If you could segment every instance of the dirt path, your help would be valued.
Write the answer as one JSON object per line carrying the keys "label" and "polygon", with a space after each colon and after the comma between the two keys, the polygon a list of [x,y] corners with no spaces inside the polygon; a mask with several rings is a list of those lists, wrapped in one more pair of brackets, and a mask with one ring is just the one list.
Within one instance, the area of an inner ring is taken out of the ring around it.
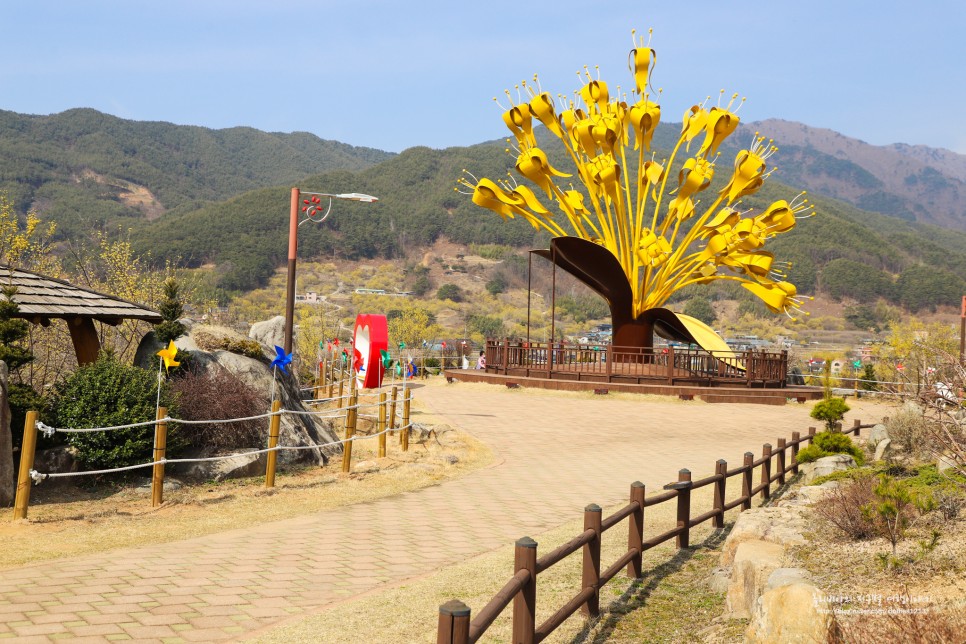
{"label": "dirt path", "polygon": [[[501,389],[486,385],[455,384],[420,387],[414,394],[441,418],[467,430],[497,452],[496,464],[458,480],[377,501],[178,542],[47,562],[0,571],[0,638],[58,637],[155,641],[213,641],[238,639],[289,619],[503,546],[526,534],[538,534],[569,520],[587,503],[610,504],[624,500],[629,483],[639,478],[652,491],[675,478],[679,468],[690,468],[697,477],[709,473],[718,457],[737,464],[745,450],[760,451],[761,444],[813,425],[806,406],[715,405],[647,400],[630,396],[601,397]],[[878,420],[888,409],[857,400],[849,419]]]}

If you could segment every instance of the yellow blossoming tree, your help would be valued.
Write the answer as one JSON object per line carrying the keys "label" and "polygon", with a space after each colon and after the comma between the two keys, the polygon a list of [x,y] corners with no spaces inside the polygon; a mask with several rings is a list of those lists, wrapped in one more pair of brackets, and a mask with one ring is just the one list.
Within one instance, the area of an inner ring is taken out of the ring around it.
{"label": "yellow blossoming tree", "polygon": [[[737,94],[726,107],[694,105],[684,114],[682,131],[669,157],[657,160],[650,144],[662,114],[649,81],[657,53],[634,35],[635,45],[628,58],[635,85],[631,97],[612,95],[607,83],[584,72],[585,85],[570,98],[554,99],[536,84],[521,83],[528,101],[517,100],[502,116],[514,137],[515,171],[528,181],[477,179],[467,171],[458,183],[471,190],[473,202],[508,219],[519,216],[553,236],[550,250],[537,251],[591,287],[608,301],[614,322],[614,346],[651,347],[654,331],[670,338],[694,342],[709,350],[726,351],[728,345],[699,320],[661,308],[674,292],[689,285],[724,280],[738,281],[776,313],[787,313],[802,306],[794,286],[784,279],[788,264],[780,264],[763,246],[770,237],[793,229],[797,219],[813,213],[802,194],[791,201],[775,201],[757,216],[741,209],[740,199],[757,191],[770,173],[766,161],[777,149],[756,133],[750,147],[737,153],[729,182],[702,204],[698,197],[711,186],[722,142],[735,131],[740,120],[732,109]],[[576,177],[553,166],[533,133],[537,123],[561,141],[576,170]],[[574,189],[573,179],[584,185],[584,192]],[[629,172],[629,160],[636,160],[636,172]],[[681,165],[675,177],[670,170]]]}

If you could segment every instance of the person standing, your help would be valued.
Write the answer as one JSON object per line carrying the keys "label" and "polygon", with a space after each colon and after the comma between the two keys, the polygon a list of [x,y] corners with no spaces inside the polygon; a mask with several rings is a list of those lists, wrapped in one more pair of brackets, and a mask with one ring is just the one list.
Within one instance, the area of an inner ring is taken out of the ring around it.
{"label": "person standing", "polygon": [[485,351],[481,350],[479,356],[476,369],[480,370],[485,370],[486,364]]}

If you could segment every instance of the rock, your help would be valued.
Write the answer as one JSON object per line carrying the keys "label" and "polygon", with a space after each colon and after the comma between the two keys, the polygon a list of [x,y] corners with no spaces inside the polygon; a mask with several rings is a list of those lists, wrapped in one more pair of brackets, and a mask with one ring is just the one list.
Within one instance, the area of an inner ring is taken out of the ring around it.
{"label": "rock", "polygon": [[741,543],[751,540],[760,540],[785,545],[801,545],[807,543],[803,535],[807,527],[802,508],[793,506],[778,506],[776,507],[762,507],[743,512],[739,516],[722,549],[720,564],[727,567],[733,563],[737,549]]}
{"label": "rock", "polygon": [[[789,501],[796,502],[805,505],[809,505],[817,501],[825,496],[830,488],[824,484],[820,486],[805,486],[793,489],[787,494]],[[837,487],[837,483],[828,481],[834,485],[830,487]]]}
{"label": "rock", "polygon": [[937,468],[940,473],[950,470],[957,470],[958,466],[957,461],[947,454],[942,454],[937,460]]}
{"label": "rock", "polygon": [[226,458],[213,461],[206,461],[191,463],[177,463],[169,466],[171,472],[176,474],[183,478],[195,481],[221,481],[234,478],[243,478],[264,475],[266,470],[267,454],[254,454],[255,448],[247,450],[243,450]]}
{"label": "rock", "polygon": [[713,592],[724,594],[728,593],[731,577],[731,572],[729,568],[722,567],[718,567],[712,570],[709,580],[709,586]]}
{"label": "rock", "polygon": [[[331,420],[307,414],[297,413],[281,415],[279,445],[293,447],[327,446],[314,449],[282,450],[278,452],[278,462],[280,466],[298,463],[308,463],[324,465],[330,457],[342,452],[342,445],[326,445],[339,440]],[[269,355],[274,356],[274,350],[267,346],[263,346],[264,355],[260,360],[222,350],[206,351],[199,349],[190,334],[194,331],[194,325],[189,325],[188,334],[174,341],[179,349],[191,350],[195,365],[202,369],[225,369],[263,395],[263,407],[267,412],[271,406],[270,396],[273,385],[273,375],[269,367],[270,361]],[[283,409],[298,412],[308,411],[302,403],[298,383],[292,374],[278,374],[277,385]],[[152,333],[146,334],[138,348],[134,363],[146,368],[157,369],[156,352],[162,348]],[[275,328],[271,325],[284,318],[278,317],[263,324],[262,329]]]}
{"label": "rock", "polygon": [[799,568],[778,568],[771,573],[766,583],[765,588],[766,591],[772,589],[797,583],[808,582],[808,573],[805,569]]}
{"label": "rock", "polygon": [[[176,478],[168,477],[166,475],[163,485],[163,491],[168,492],[177,490],[183,487],[183,483]],[[149,477],[148,479],[141,479],[141,481],[136,487],[137,492],[145,492],[150,493],[152,488],[152,481]]]}
{"label": "rock", "polygon": [[374,473],[380,471],[381,467],[375,461],[362,461],[352,465],[351,471],[354,473]]}
{"label": "rock", "polygon": [[11,417],[8,395],[8,388],[9,372],[5,362],[0,361],[0,507],[12,506],[15,500],[16,478],[14,466],[12,446]]}
{"label": "rock", "polygon": [[817,459],[814,463],[814,467],[804,474],[803,479],[803,483],[807,485],[818,478],[832,473],[845,470],[856,466],[856,462],[852,456],[847,454],[836,454],[824,457]]}
{"label": "rock", "polygon": [[878,462],[885,459],[890,451],[891,439],[885,438],[878,442],[875,448],[874,461]]}
{"label": "rock", "polygon": [[755,606],[755,602],[764,590],[770,575],[783,564],[785,547],[779,544],[760,540],[747,540],[738,545],[734,557],[731,576],[726,599],[727,609],[734,618],[749,618]]}
{"label": "rock", "polygon": [[411,423],[411,438],[418,441],[426,441],[433,430],[433,427],[420,423]]}
{"label": "rock", "polygon": [[830,613],[823,613],[822,594],[817,587],[805,582],[798,582],[773,588],[763,593],[756,603],[751,622],[745,634],[745,642],[757,644],[812,644],[826,641],[830,622]]}
{"label": "rock", "polygon": [[284,328],[285,318],[282,316],[277,316],[269,320],[253,324],[249,332],[249,337],[270,348],[274,346],[282,346],[284,339]]}
{"label": "rock", "polygon": [[889,437],[886,425],[881,423],[877,424],[871,429],[867,442],[870,447],[875,448],[880,441]]}
{"label": "rock", "polygon": [[[40,450],[35,453],[34,468],[37,472],[48,473],[75,472],[80,468],[77,459],[78,451],[76,448],[68,446],[60,446],[52,448]],[[55,478],[47,480],[52,483],[67,481],[66,479]]]}
{"label": "rock", "polygon": [[459,462],[459,458],[457,456],[450,454],[446,454],[441,457],[441,460],[447,464],[451,465],[455,465]]}
{"label": "rock", "polygon": [[920,405],[915,402],[910,400],[904,403],[901,408],[900,413],[907,413],[921,415],[924,413],[924,409]]}

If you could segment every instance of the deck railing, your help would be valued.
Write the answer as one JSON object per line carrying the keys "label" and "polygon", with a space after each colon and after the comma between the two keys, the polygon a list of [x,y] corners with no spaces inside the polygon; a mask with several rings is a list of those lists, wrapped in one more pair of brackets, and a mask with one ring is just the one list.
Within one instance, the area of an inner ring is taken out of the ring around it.
{"label": "deck railing", "polygon": [[647,349],[606,345],[568,345],[560,343],[528,342],[488,339],[486,343],[486,371],[492,373],[552,379],[584,380],[602,382],[622,382],[715,385],[785,387],[788,362],[787,352],[746,351],[742,352],[714,352],[701,349],[685,349],[674,347]]}

